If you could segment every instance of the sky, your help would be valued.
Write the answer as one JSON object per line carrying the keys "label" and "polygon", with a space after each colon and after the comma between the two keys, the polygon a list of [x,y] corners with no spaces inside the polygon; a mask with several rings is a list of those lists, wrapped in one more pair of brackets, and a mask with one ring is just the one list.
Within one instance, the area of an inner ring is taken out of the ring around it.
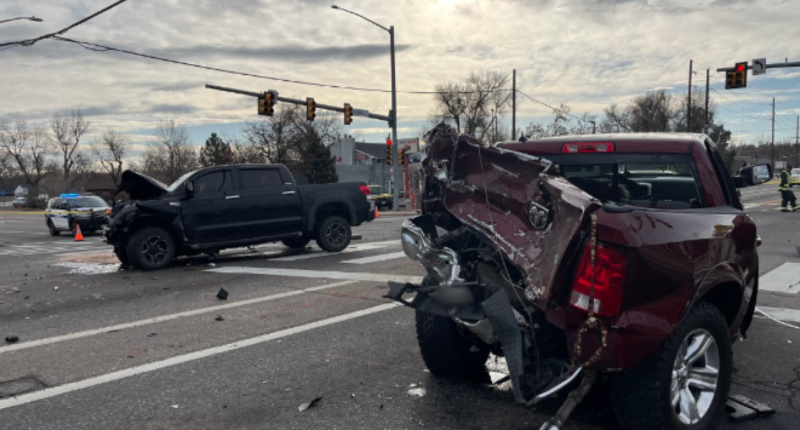
{"label": "sky", "polygon": [[[770,136],[772,97],[776,100],[776,140],[793,138],[800,109],[800,68],[768,69],[766,75],[748,77],[748,89],[724,90],[724,75],[715,68],[733,66],[734,62],[765,58],[769,64],[800,60],[800,0],[680,0],[674,1],[594,0],[239,0],[131,0],[67,32],[64,37],[206,66],[284,79],[380,90],[390,90],[389,33],[357,17],[330,7],[333,3],[361,14],[382,25],[395,27],[398,91],[432,91],[437,83],[465,78],[471,71],[517,71],[517,88],[526,94],[549,105],[567,104],[576,113],[602,114],[602,109],[612,103],[625,104],[634,96],[659,88],[678,94],[687,92],[689,63],[693,59],[695,91],[705,86],[705,69],[711,69],[711,101],[717,105],[718,117],[733,133],[734,144]],[[206,83],[258,92],[273,88],[283,96],[340,106],[344,104],[386,115],[391,107],[390,93],[303,85],[209,71],[113,52],[99,52],[61,41],[44,40],[28,47],[0,48],[0,121],[45,121],[55,113],[80,108],[92,124],[90,139],[111,127],[129,134],[140,150],[151,140],[156,123],[170,119],[186,126],[193,142],[200,145],[211,132],[237,135],[245,121],[257,119],[255,98],[205,89]],[[0,24],[0,44],[35,37],[58,30],[114,2],[109,0],[3,0],[0,4],[0,19],[34,15],[45,20],[40,23],[23,20]],[[418,137],[434,107],[432,95],[398,94],[398,137]],[[383,141],[390,130],[384,122],[358,117],[342,131],[369,142]],[[517,127],[552,118],[549,108],[518,95]]]}

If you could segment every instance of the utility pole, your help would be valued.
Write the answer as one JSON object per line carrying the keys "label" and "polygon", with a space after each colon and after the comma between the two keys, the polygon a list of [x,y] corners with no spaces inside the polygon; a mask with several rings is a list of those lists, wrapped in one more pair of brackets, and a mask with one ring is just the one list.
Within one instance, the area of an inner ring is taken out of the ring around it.
{"label": "utility pole", "polygon": [[706,129],[705,133],[708,133],[710,125],[709,120],[710,116],[709,111],[709,87],[710,69],[706,69],[706,78],[705,101],[705,125]]}
{"label": "utility pole", "polygon": [[795,148],[795,166],[793,167],[800,167],[800,160],[798,160],[798,143],[800,140],[800,116],[798,116],[797,119],[796,143]]}
{"label": "utility pole", "polygon": [[691,108],[692,80],[692,76],[693,60],[690,60],[689,69],[688,91],[687,102],[687,114],[686,112],[687,120],[687,132],[691,132]]}
{"label": "utility pole", "polygon": [[512,131],[511,140],[517,140],[516,131],[516,69],[513,69],[512,74]]}
{"label": "utility pole", "polygon": [[774,174],[775,168],[775,151],[774,146],[775,124],[775,99],[773,96],[772,107],[772,126],[771,149],[771,167]]}

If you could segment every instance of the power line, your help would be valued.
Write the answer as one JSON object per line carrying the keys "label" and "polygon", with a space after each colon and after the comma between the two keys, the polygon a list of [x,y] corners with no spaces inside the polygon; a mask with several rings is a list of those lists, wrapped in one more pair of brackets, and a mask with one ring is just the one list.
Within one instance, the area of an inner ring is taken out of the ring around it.
{"label": "power line", "polygon": [[[76,44],[88,50],[96,52],[115,52],[139,57],[163,62],[222,73],[267,80],[302,85],[354,91],[386,93],[391,93],[391,90],[372,88],[346,86],[299,80],[270,76],[215,67],[157,56],[142,53],[95,43],[54,36],[54,40]],[[429,91],[397,91],[397,93],[423,95],[448,94],[469,94],[501,92],[511,92],[511,89],[496,89],[498,90],[478,91],[449,91],[445,92]]]}
{"label": "power line", "polygon": [[[558,109],[546,103],[534,98],[519,90],[516,92],[524,96],[534,102],[540,104],[549,108],[553,111],[555,111]],[[563,115],[571,117],[581,122],[585,122],[587,121],[577,116],[567,113],[562,112]]]}
{"label": "power line", "polygon": [[115,3],[105,8],[62,29],[57,32],[48,34],[32,39],[15,42],[11,42],[0,44],[0,47],[21,45],[24,46],[31,46],[37,42],[42,40],[56,37],[63,34],[76,27],[110,10],[123,3],[128,0],[120,0]]}

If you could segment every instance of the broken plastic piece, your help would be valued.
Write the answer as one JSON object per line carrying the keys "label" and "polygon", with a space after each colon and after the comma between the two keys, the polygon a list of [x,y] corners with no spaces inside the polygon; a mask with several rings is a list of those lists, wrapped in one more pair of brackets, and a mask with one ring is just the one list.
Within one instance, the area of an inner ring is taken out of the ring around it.
{"label": "broken plastic piece", "polygon": [[221,316],[217,316],[215,319],[215,321],[224,321],[224,318]]}
{"label": "broken plastic piece", "polygon": [[774,409],[764,404],[752,400],[741,395],[728,396],[729,397],[726,403],[726,410],[730,412],[730,420],[734,422],[739,422],[758,417],[763,417],[771,415],[775,413]]}
{"label": "broken plastic piece", "polygon": [[150,333],[146,336],[149,337],[153,337],[157,335],[157,333],[156,333],[152,332],[154,333]]}
{"label": "broken plastic piece", "polygon": [[228,296],[228,292],[223,288],[221,288],[216,296],[216,297],[222,300],[227,300]]}
{"label": "broken plastic piece", "polygon": [[317,397],[310,402],[308,403],[304,403],[299,406],[298,407],[298,411],[301,412],[314,406],[323,398],[321,397]]}
{"label": "broken plastic piece", "polygon": [[5,341],[8,343],[15,343],[19,341],[19,337],[17,336],[9,336],[5,338]]}

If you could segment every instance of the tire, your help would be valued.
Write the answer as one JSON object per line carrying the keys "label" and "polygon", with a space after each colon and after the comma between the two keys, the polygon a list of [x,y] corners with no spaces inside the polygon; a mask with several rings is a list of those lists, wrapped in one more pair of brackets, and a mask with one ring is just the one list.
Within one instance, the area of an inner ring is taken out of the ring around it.
{"label": "tire", "polygon": [[115,246],[113,252],[120,262],[122,264],[127,266],[130,265],[130,260],[128,257],[125,247],[121,246]]}
{"label": "tire", "polygon": [[328,252],[339,252],[347,248],[351,240],[351,229],[348,221],[341,217],[333,215],[327,218],[317,225],[316,233],[316,243],[322,249]]}
{"label": "tire", "polygon": [[50,221],[48,221],[49,234],[52,236],[59,236],[61,232],[55,228],[53,223]]}
{"label": "tire", "polygon": [[285,239],[281,240],[282,243],[289,248],[298,249],[306,247],[311,240],[311,238],[307,236]]}
{"label": "tire", "polygon": [[[732,371],[732,347],[727,324],[719,309],[709,303],[699,302],[691,309],[672,335],[641,367],[611,379],[611,395],[617,417],[623,428],[627,430],[696,430],[717,428],[723,413],[730,388]],[[703,353],[692,363],[687,360],[686,345],[704,344],[703,339],[712,341]],[[688,412],[693,402],[698,414],[690,419]],[[699,375],[708,381],[692,380],[691,375]],[[677,393],[675,406],[673,406],[673,392]],[[718,369],[715,376],[712,367]],[[696,370],[705,370],[705,375]],[[697,399],[704,400],[698,404]]]}
{"label": "tire", "polygon": [[136,231],[128,241],[125,247],[126,254],[132,265],[136,268],[143,270],[158,270],[166,268],[171,264],[175,257],[176,253],[174,240],[168,232],[161,228],[155,227],[148,227]]}
{"label": "tire", "polygon": [[[461,334],[455,322],[450,318],[424,312],[416,311],[416,329],[418,343],[422,357],[427,367],[433,374],[438,376],[467,378],[485,372],[485,366],[489,353],[488,349],[480,348],[476,351],[472,342]],[[427,277],[423,282],[423,286],[430,282]]]}

